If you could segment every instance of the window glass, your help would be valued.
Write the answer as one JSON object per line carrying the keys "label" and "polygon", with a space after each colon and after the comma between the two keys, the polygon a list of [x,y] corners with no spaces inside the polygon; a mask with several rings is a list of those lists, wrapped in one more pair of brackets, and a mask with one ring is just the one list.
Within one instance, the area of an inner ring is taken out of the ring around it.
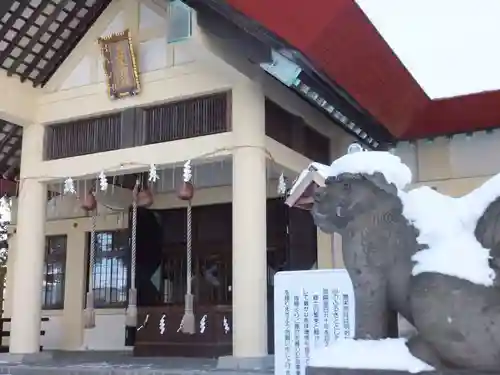
{"label": "window glass", "polygon": [[64,309],[65,276],[67,241],[67,235],[58,235],[56,236],[47,236],[46,239],[45,260],[44,277],[42,287],[42,309]]}
{"label": "window glass", "polygon": [[169,3],[169,10],[168,33],[168,42],[170,43],[180,41],[185,39],[191,37],[192,33],[192,9],[179,0],[174,0]]}
{"label": "window glass", "polygon": [[95,263],[91,273],[93,278],[94,294],[94,303],[96,307],[121,307],[126,305],[128,297],[128,279],[129,271],[128,232],[123,229],[118,231],[109,231],[96,233]]}

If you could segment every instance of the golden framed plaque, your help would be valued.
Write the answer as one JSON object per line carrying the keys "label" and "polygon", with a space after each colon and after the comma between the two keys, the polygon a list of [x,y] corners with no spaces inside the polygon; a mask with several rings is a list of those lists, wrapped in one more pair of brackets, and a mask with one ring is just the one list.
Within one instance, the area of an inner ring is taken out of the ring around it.
{"label": "golden framed plaque", "polygon": [[106,81],[110,99],[118,99],[129,96],[134,96],[140,94],[140,84],[136,58],[133,47],[130,31],[128,29],[120,33],[116,33],[106,37],[102,37],[98,39],[103,59],[103,68],[106,75]]}

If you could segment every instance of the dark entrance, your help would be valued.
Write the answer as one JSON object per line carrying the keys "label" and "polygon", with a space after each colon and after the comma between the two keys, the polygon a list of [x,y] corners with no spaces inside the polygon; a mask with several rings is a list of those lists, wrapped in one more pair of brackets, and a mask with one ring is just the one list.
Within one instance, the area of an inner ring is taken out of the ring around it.
{"label": "dark entrance", "polygon": [[[196,334],[186,335],[178,331],[184,311],[184,296],[186,289],[186,209],[157,210],[139,209],[137,227],[137,271],[136,282],[138,291],[139,327],[146,321],[143,327],[137,331],[134,349],[134,355],[141,356],[217,357],[232,354],[232,224],[231,204],[193,207],[193,272],[192,289],[195,296]],[[314,264],[316,257],[316,230],[309,215],[302,216],[309,219],[310,223],[301,222],[301,233],[305,234],[303,226],[314,227],[308,234],[309,240],[294,240],[294,236],[287,236],[287,223],[293,216],[287,214],[288,210],[281,200],[268,200],[268,281],[269,349],[273,354],[273,294],[272,277],[275,272],[287,269],[308,269]],[[205,317],[206,329],[202,334],[198,323]],[[224,328],[224,321],[231,328],[228,332]],[[162,320],[164,325],[163,335],[160,328]],[[312,254],[299,256],[296,252]]]}

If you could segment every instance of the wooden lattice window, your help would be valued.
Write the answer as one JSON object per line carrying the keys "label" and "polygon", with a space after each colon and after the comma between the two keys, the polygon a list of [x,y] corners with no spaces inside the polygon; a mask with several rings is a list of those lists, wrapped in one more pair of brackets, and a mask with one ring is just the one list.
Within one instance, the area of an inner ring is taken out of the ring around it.
{"label": "wooden lattice window", "polygon": [[22,127],[2,120],[0,118],[0,173],[4,179],[12,178],[18,175],[20,166],[21,159]]}
{"label": "wooden lattice window", "polygon": [[112,0],[9,0],[1,2],[0,11],[0,67],[7,71],[8,75],[18,75],[22,81],[28,80],[32,82],[34,86],[42,86],[47,83],[50,78]]}
{"label": "wooden lattice window", "polygon": [[65,278],[66,261],[67,243],[67,236],[65,235],[46,236],[45,261],[44,276],[42,288],[42,309],[64,309]]}
{"label": "wooden lattice window", "polygon": [[143,120],[145,135],[145,144],[159,143],[182,139],[215,134],[230,131],[231,123],[230,112],[229,93],[225,92],[178,101],[151,107],[147,107],[143,109]]}
{"label": "wooden lattice window", "polygon": [[[129,264],[130,262],[128,238],[128,230],[117,230],[115,231],[102,231],[96,233],[95,250],[95,263],[93,268],[89,274],[93,277],[94,305],[98,308],[103,308],[122,307],[126,306],[128,299],[129,273]],[[88,243],[90,246],[90,232],[88,235]],[[89,256],[91,251],[88,251]]]}

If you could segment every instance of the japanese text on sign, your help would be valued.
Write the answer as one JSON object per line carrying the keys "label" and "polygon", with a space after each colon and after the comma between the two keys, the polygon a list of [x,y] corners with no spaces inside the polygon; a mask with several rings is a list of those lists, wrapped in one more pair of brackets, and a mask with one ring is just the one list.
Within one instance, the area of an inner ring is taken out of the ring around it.
{"label": "japanese text on sign", "polygon": [[274,309],[275,321],[275,375],[304,375],[312,350],[325,347],[335,340],[354,337],[354,293],[351,281],[346,271],[342,270],[312,270],[310,271],[302,271],[280,272],[276,274],[274,282],[275,294],[275,305]]}

